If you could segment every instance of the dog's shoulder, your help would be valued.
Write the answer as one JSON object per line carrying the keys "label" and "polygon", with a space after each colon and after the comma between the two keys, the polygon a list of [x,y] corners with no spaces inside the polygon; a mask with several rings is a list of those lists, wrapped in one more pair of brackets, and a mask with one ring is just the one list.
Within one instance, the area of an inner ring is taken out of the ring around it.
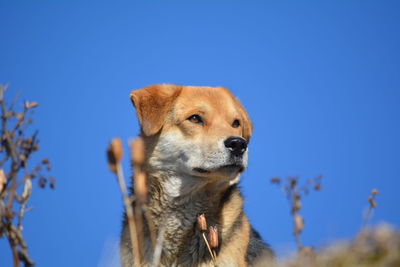
{"label": "dog's shoulder", "polygon": [[247,250],[246,256],[246,260],[250,267],[251,266],[266,266],[266,263],[269,263],[275,259],[275,256],[270,246],[263,241],[259,233],[252,227],[250,229],[250,237]]}

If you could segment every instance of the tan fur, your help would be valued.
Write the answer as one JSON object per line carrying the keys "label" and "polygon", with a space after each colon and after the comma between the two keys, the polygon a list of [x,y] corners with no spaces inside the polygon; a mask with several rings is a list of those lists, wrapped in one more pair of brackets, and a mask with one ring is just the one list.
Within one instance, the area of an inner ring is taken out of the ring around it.
{"label": "tan fur", "polygon": [[[243,200],[236,185],[239,181],[241,173],[247,165],[247,150],[240,159],[232,157],[224,142],[228,137],[241,137],[249,142],[253,127],[246,111],[237,99],[225,88],[200,87],[168,85],[155,85],[131,92],[131,99],[137,111],[146,147],[146,162],[144,168],[148,176],[149,198],[149,209],[152,221],[157,231],[165,226],[165,236],[161,261],[162,266],[214,266],[196,224],[198,214],[205,213],[208,225],[217,226],[219,233],[220,245],[218,249],[217,266],[247,266],[249,262],[249,253],[253,255],[264,252],[260,241],[254,241],[250,224],[243,212]],[[121,262],[124,267],[132,266],[133,258],[130,252],[129,228],[124,227],[121,240]],[[153,254],[148,235],[144,243],[145,259],[144,266],[151,263]],[[195,123],[188,118],[195,114],[201,116],[203,123]],[[236,128],[233,123],[237,119],[241,124]]]}

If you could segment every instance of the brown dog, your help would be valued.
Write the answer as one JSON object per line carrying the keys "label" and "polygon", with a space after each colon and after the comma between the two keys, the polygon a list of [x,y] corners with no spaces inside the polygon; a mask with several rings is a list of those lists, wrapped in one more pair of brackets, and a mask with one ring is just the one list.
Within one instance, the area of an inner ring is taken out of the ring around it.
{"label": "brown dog", "polygon": [[[252,266],[260,263],[263,267],[273,260],[273,253],[261,240],[257,232],[253,230],[243,210],[243,199],[237,186],[241,174],[247,166],[248,152],[247,147],[253,128],[248,115],[237,99],[225,88],[200,87],[167,85],[155,85],[131,92],[131,99],[137,111],[146,148],[146,160],[144,169],[148,176],[149,190],[148,206],[152,223],[157,231],[164,226],[165,232],[161,260],[162,266],[214,266],[209,253],[197,225],[198,214],[205,214],[208,225],[217,227],[219,234],[219,245],[217,249],[216,266]],[[123,267],[134,266],[128,227],[125,222],[121,240],[121,261]],[[145,231],[144,252],[144,265],[150,265],[152,261],[153,251],[146,229]]]}

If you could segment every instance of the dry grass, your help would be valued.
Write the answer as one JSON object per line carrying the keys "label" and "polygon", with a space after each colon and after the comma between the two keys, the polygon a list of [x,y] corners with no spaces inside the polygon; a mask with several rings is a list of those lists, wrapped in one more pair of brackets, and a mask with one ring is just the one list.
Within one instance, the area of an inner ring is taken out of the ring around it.
{"label": "dry grass", "polygon": [[361,266],[372,267],[391,266],[396,267],[400,266],[400,232],[387,224],[385,224],[372,228],[365,228],[357,235],[355,239],[351,241],[341,242],[306,253],[300,253],[292,258],[284,260],[276,265],[278,266],[287,267],[321,266],[334,267],[344,267]]}

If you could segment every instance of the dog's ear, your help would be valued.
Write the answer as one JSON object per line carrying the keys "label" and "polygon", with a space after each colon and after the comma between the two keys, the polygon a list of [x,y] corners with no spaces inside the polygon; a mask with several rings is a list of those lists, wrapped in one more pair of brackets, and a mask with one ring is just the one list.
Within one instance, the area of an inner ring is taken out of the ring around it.
{"label": "dog's ear", "polygon": [[241,115],[242,119],[242,133],[244,138],[249,142],[253,131],[253,125],[248,114],[240,102],[237,98],[233,96],[234,100],[239,111]]}
{"label": "dog's ear", "polygon": [[133,104],[136,109],[140,124],[143,132],[146,136],[150,136],[155,134],[160,131],[165,122],[167,115],[171,108],[174,101],[178,95],[180,91],[181,87],[173,85],[153,85],[141,89],[132,91],[130,95],[131,100]]}

